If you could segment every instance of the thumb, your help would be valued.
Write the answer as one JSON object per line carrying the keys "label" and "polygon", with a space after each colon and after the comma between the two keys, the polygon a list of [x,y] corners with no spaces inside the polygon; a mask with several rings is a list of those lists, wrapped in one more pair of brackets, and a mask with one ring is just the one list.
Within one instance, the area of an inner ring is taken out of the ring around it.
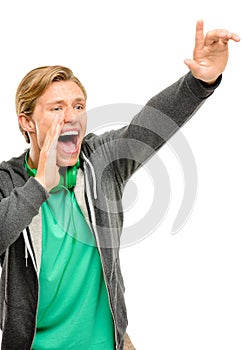
{"label": "thumb", "polygon": [[185,59],[184,62],[191,71],[196,70],[197,66],[196,62],[194,60],[190,59]]}

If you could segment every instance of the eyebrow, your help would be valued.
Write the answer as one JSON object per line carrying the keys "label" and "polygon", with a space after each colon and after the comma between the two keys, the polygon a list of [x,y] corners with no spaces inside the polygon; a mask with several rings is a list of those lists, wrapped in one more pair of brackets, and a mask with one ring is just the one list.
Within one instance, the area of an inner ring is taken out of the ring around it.
{"label": "eyebrow", "polygon": [[[50,101],[46,103],[46,106],[50,106],[56,104],[64,104],[66,103],[65,100],[60,99],[57,99]],[[81,102],[85,105],[86,104],[86,100],[84,99],[85,98],[79,97],[73,100],[75,101],[72,102]]]}

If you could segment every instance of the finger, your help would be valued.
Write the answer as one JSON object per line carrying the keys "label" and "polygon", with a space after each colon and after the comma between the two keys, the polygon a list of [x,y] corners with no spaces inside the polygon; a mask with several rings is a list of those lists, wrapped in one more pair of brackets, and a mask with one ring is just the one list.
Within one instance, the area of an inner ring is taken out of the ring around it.
{"label": "finger", "polygon": [[63,122],[65,117],[64,113],[58,113],[60,114],[56,114],[56,118],[54,119],[56,119],[60,122],[58,123],[62,123]]}
{"label": "finger", "polygon": [[59,135],[64,124],[64,118],[63,114],[59,115],[56,115],[56,116],[53,121],[51,128],[51,129],[55,134],[59,136]]}
{"label": "finger", "polygon": [[55,148],[56,145],[62,129],[64,123],[63,119],[61,122],[58,118],[55,118],[51,126],[47,132],[46,135],[44,143],[42,149],[43,147],[43,150],[50,152],[51,149]]}
{"label": "finger", "polygon": [[226,43],[230,40],[232,40],[236,42],[239,42],[240,40],[239,36],[237,34],[226,31],[222,31],[222,33],[220,35],[220,40],[225,43]]}
{"label": "finger", "polygon": [[51,141],[52,145],[56,146],[56,145],[58,141],[58,139],[60,135],[64,124],[64,120],[62,119],[58,119],[55,124],[54,122],[51,129],[52,129],[52,134]]}
{"label": "finger", "polygon": [[239,42],[240,40],[239,36],[234,33],[221,29],[215,29],[217,30],[209,31],[207,34],[205,39],[205,43],[207,46],[220,41],[221,42],[225,44],[227,44],[229,40],[232,40],[236,42]]}
{"label": "finger", "polygon": [[203,20],[198,20],[196,25],[195,42],[195,50],[200,50],[204,47],[205,43],[204,32],[204,25]]}

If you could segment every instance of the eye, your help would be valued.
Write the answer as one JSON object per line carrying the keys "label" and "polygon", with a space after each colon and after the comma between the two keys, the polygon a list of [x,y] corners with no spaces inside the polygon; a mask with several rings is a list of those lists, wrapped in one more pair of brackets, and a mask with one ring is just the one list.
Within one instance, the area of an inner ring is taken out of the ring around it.
{"label": "eye", "polygon": [[82,110],[86,107],[84,105],[78,104],[77,106],[76,104],[74,108],[77,110]]}
{"label": "eye", "polygon": [[59,106],[60,107],[54,107],[53,106],[52,111],[56,112],[61,110],[63,108]]}

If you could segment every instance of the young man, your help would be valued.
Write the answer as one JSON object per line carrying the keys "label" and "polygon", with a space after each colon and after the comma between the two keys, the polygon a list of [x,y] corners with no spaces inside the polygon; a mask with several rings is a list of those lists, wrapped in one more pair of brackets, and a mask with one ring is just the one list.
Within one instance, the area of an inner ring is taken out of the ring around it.
{"label": "young man", "polygon": [[86,91],[80,82],[67,67],[56,66],[40,67],[29,72],[20,83],[16,95],[16,108],[20,128],[31,147],[23,154],[0,165],[0,249],[2,268],[0,304],[1,308],[2,350],[55,350],[93,350],[134,349],[126,334],[127,320],[124,296],[124,286],[119,263],[119,243],[122,230],[123,215],[121,202],[124,185],[133,173],[183,125],[212,93],[219,84],[228,59],[228,40],[239,41],[238,36],[225,30],[212,30],[204,37],[202,20],[196,26],[196,37],[193,60],[184,60],[191,71],[175,83],[151,99],[127,127],[98,136],[92,134],[86,135]]}

